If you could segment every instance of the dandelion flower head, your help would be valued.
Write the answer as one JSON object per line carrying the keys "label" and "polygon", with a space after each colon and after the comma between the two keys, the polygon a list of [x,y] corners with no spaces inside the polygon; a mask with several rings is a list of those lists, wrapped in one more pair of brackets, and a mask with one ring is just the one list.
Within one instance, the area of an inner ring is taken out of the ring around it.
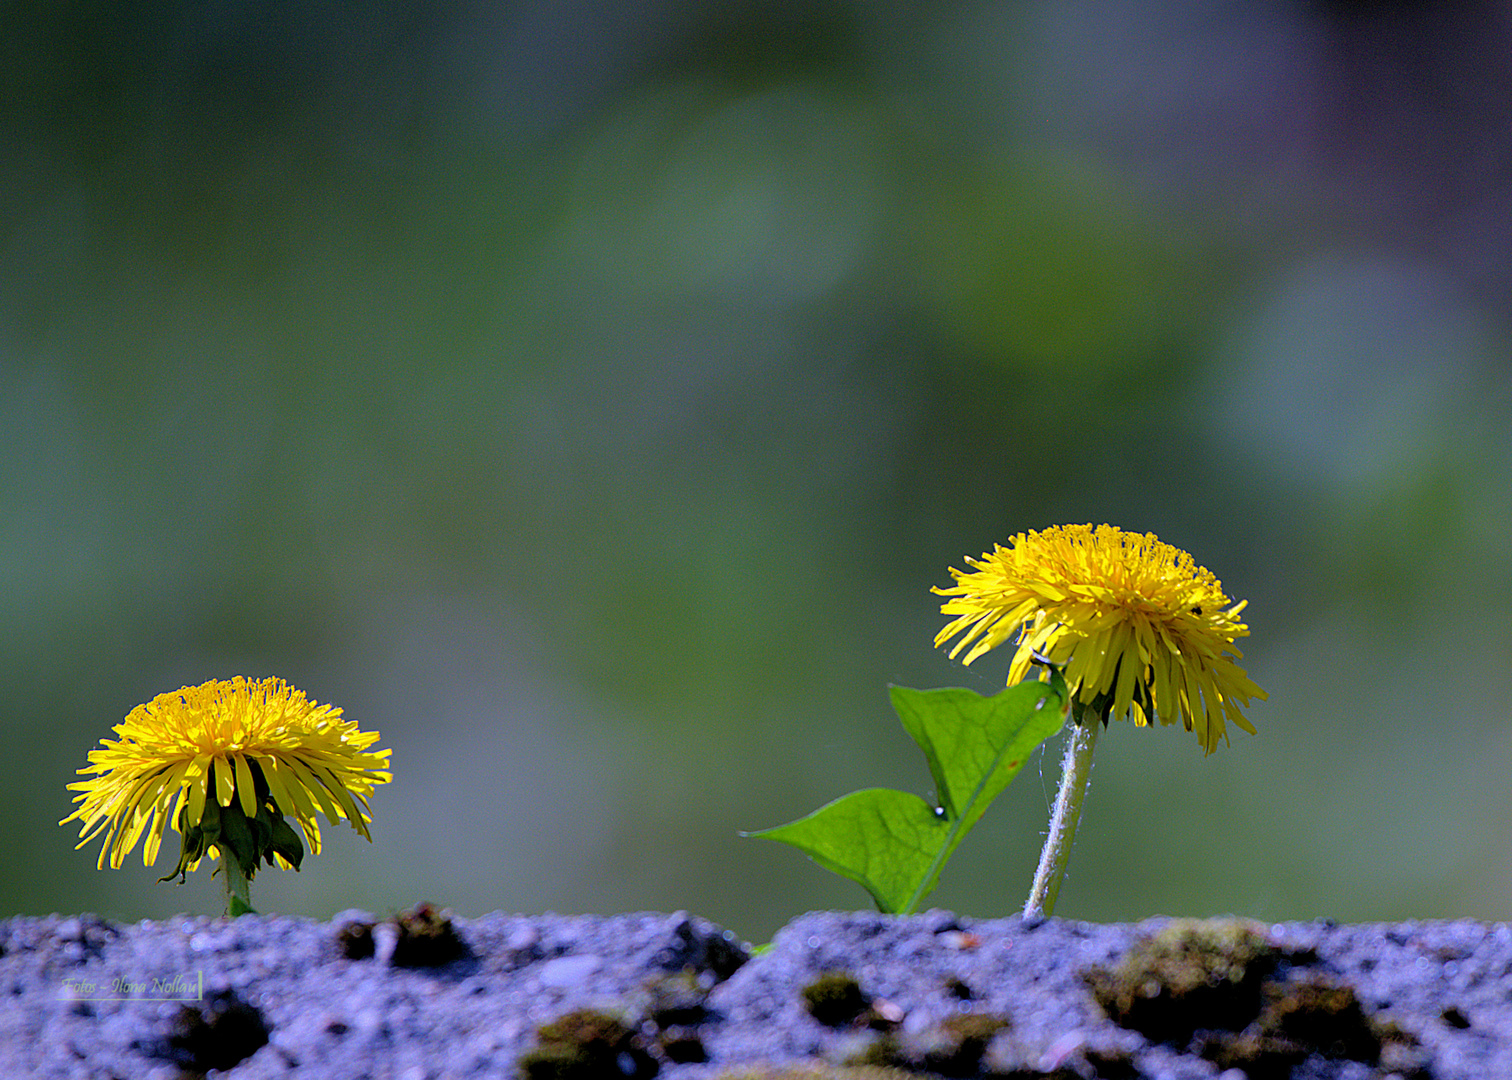
{"label": "dandelion flower head", "polygon": [[935,638],[936,647],[960,634],[949,655],[967,664],[1007,641],[1015,645],[1007,682],[1012,685],[1027,677],[1036,652],[1061,668],[1075,701],[1100,719],[1130,717],[1142,727],[1158,716],[1164,725],[1179,721],[1197,736],[1206,753],[1212,754],[1221,738],[1227,743],[1226,721],[1254,735],[1239,706],[1267,696],[1235,661],[1243,658],[1233,641],[1250,633],[1239,616],[1248,601],[1231,602],[1218,579],[1185,552],[1150,535],[1126,532],[1112,525],[1065,525],[1019,534],[978,559],[965,558],[971,570],[950,569],[955,586],[931,590],[947,598],[941,613],[956,616]]}
{"label": "dandelion flower head", "polygon": [[[303,692],[274,677],[257,681],[236,677],[169,692],[135,708],[88,757],[90,764],[78,772],[92,778],[67,785],[80,805],[62,823],[81,821],[80,848],[105,831],[98,867],[120,868],[124,857],[144,835],[144,865],[155,862],[167,824],[186,835],[202,822],[209,801],[224,809],[235,802],[248,820],[256,818],[263,803],[298,820],[312,851],[320,852],[319,812],[334,824],[343,818],[370,840],[368,798],[377,785],[390,781],[389,750],[369,750],[380,733],[360,731],[356,721],[342,719],[342,709],[309,701]],[[288,869],[290,863],[280,855],[276,864]],[[186,867],[192,871],[200,860],[194,857]]]}

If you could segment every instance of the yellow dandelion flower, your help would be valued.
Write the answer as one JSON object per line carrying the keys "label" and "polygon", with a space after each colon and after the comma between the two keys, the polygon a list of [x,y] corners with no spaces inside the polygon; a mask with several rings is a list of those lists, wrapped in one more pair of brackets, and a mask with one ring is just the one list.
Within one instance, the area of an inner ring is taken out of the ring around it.
{"label": "yellow dandelion flower", "polygon": [[237,849],[251,861],[241,869],[249,878],[260,858],[284,868],[297,867],[303,849],[280,815],[289,814],[297,820],[313,852],[320,852],[319,812],[334,824],[343,818],[370,840],[368,799],[376,785],[390,781],[389,750],[368,750],[380,733],[359,731],[356,721],[342,719],[342,709],[309,701],[304,693],[273,677],[255,682],[238,676],[160,695],[133,710],[88,757],[90,764],[77,772],[94,777],[67,785],[80,805],[59,824],[81,821],[80,848],[105,831],[97,866],[116,868],[144,834],[143,865],[153,865],[169,823],[185,838],[178,873],[194,869],[206,854],[217,856],[231,868],[222,847]]}
{"label": "yellow dandelion flower", "polygon": [[949,598],[940,612],[957,617],[934,638],[936,647],[960,634],[949,655],[953,658],[966,649],[965,665],[1007,641],[1016,645],[1007,680],[1011,685],[1026,678],[1037,653],[1062,668],[1078,712],[1105,719],[1131,717],[1141,727],[1157,716],[1166,725],[1180,720],[1210,755],[1227,736],[1226,721],[1254,735],[1239,706],[1267,696],[1235,661],[1243,655],[1232,643],[1250,632],[1239,616],[1248,601],[1233,603],[1217,578],[1185,552],[1146,534],[1129,533],[1111,525],[1056,526],[1020,534],[978,559],[966,558],[971,570],[950,569],[956,585],[931,591]]}

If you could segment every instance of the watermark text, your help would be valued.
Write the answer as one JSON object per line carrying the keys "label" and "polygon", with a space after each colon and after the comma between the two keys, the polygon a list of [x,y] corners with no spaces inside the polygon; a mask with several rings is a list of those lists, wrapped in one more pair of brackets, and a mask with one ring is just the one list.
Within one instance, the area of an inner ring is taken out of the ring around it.
{"label": "watermark text", "polygon": [[203,970],[193,972],[141,979],[119,976],[106,980],[70,976],[63,979],[63,985],[74,1000],[105,1001],[148,1000],[153,1001],[200,1001],[204,999]]}

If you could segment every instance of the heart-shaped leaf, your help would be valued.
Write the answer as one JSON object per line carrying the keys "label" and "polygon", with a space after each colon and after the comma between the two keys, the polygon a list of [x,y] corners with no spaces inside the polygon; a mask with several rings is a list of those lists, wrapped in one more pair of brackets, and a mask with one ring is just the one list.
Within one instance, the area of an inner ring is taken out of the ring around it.
{"label": "heart-shaped leaf", "polygon": [[1050,683],[1028,680],[988,698],[960,687],[923,691],[893,686],[890,697],[904,727],[924,751],[935,782],[937,803],[933,806],[916,795],[884,788],[867,789],[843,796],[795,822],[741,835],[791,844],[821,865],[866,887],[883,913],[912,914],[935,887],[946,861],[996,797],[1018,773],[1032,750],[1062,727],[1066,710],[1064,683],[1053,677]]}

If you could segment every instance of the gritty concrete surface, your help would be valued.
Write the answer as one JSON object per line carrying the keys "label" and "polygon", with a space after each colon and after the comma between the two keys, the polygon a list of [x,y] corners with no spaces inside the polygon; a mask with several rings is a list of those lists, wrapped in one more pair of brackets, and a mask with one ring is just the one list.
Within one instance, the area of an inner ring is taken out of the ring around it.
{"label": "gritty concrete surface", "polygon": [[[386,920],[351,911],[326,922],[272,916],[190,917],[122,925],[88,915],[0,920],[0,1078],[309,1078],[324,1080],[420,1080],[447,1077],[662,1077],[672,1080],[778,1074],[778,1068],[812,1066],[818,1076],[938,1075],[1105,1080],[1413,1077],[1473,1080],[1512,1078],[1512,927],[1467,921],[1359,925],[1148,922],[1107,926],[1059,920],[974,920],[939,911],[911,917],[819,912],[794,918],[759,956],[723,929],[689,914],[457,917],[423,908]],[[1195,981],[1139,965],[1154,940],[1183,951],[1193,942],[1224,955],[1198,959]]]}

